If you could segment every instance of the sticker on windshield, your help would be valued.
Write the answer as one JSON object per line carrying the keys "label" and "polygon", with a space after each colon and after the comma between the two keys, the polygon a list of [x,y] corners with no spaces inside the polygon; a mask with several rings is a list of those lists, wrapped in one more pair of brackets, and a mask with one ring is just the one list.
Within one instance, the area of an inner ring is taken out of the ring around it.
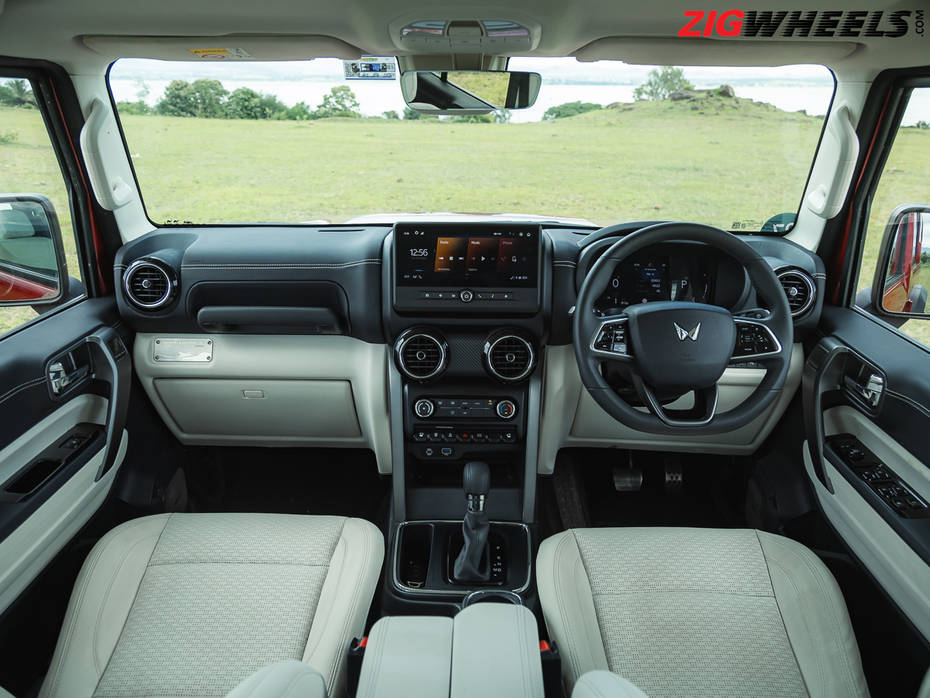
{"label": "sticker on windshield", "polygon": [[245,49],[239,48],[197,48],[195,49],[189,49],[190,53],[199,58],[205,60],[249,60],[253,58]]}
{"label": "sticker on windshield", "polygon": [[394,80],[397,72],[396,59],[392,57],[363,56],[357,60],[343,60],[344,74],[346,80]]}

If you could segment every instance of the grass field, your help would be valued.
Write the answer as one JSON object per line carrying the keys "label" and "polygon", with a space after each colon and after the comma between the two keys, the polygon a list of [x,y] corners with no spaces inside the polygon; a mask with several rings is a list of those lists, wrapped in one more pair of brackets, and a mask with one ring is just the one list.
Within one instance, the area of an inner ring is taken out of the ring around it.
{"label": "grass field", "polygon": [[[698,102],[657,102],[625,104],[567,119],[517,124],[454,123],[434,120],[332,119],[305,122],[192,119],[152,116],[124,116],[122,121],[149,215],[157,222],[299,222],[322,219],[338,222],[359,214],[427,211],[516,212],[581,217],[600,224],[639,219],[680,219],[754,231],[771,215],[796,210],[821,129],[821,119],[743,100],[716,97]],[[16,133],[14,142],[0,145],[0,191],[37,191],[51,197],[62,219],[70,260],[75,261],[64,189],[37,112],[0,108],[0,133]],[[901,201],[930,201],[927,184],[930,132],[907,128],[900,134],[883,186],[874,204],[860,284],[869,284],[886,215]],[[0,309],[0,331],[17,325],[29,311]]]}

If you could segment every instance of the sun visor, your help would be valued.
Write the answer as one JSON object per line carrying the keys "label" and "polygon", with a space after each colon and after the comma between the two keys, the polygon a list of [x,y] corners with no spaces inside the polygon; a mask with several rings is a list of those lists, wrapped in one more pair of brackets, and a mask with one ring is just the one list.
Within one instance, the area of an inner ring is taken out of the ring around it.
{"label": "sun visor", "polygon": [[89,35],[82,37],[83,43],[92,50],[110,59],[133,57],[175,61],[289,61],[328,57],[343,59],[354,59],[363,54],[362,50],[335,37],[320,35],[278,35],[230,34],[221,36],[200,36],[196,37]]}
{"label": "sun visor", "polygon": [[818,41],[736,40],[693,38],[652,38],[606,37],[594,41],[578,49],[573,55],[580,61],[619,60],[629,64],[655,65],[702,66],[773,66],[808,63],[829,65],[850,56],[860,46],[857,42],[838,41]]}

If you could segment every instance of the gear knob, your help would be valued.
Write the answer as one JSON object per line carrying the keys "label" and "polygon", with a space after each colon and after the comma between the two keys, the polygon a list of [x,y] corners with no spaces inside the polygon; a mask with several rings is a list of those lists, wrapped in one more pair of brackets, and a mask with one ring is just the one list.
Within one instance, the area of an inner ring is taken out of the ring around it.
{"label": "gear knob", "polygon": [[490,488],[490,477],[489,466],[483,462],[474,461],[466,464],[463,473],[463,488],[466,495],[468,510],[480,512],[485,509],[485,500]]}

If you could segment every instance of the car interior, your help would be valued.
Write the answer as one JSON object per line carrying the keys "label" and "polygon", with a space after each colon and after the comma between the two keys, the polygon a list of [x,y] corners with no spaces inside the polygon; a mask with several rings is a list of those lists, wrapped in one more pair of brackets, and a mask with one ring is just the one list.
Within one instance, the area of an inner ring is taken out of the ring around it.
{"label": "car interior", "polygon": [[[0,696],[310,698],[930,696],[930,370],[930,317],[922,275],[930,271],[930,66],[924,9],[917,4],[700,7],[682,2],[388,2],[0,0],[0,588]],[[561,74],[648,75],[645,67],[681,66],[686,76],[735,75],[730,85],[605,98],[584,115],[520,117],[538,102],[556,107]],[[406,110],[373,117],[336,85],[315,114],[243,87],[263,70],[281,85],[333,64],[364,100],[383,93]],[[816,75],[824,106],[813,114],[744,100],[763,76],[795,100],[794,76]],[[804,146],[772,157],[767,135]]]}

